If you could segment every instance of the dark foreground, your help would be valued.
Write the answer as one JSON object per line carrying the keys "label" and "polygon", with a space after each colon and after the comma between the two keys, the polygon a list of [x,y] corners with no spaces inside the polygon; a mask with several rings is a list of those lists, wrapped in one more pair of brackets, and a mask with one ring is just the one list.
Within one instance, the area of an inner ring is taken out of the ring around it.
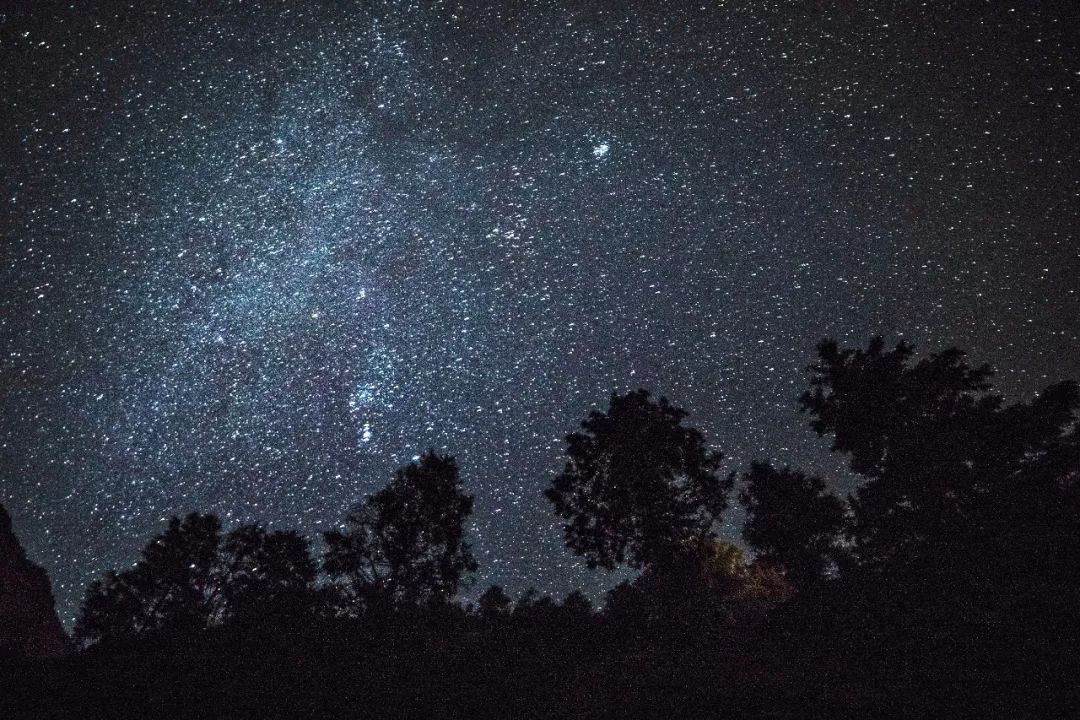
{"label": "dark foreground", "polygon": [[9,664],[0,688],[0,718],[696,718],[1077,717],[1073,643],[1045,637],[1029,644],[1008,631],[926,622],[932,607],[923,607],[891,624],[823,625],[793,612],[753,628],[708,628],[653,617],[631,629],[601,615],[572,616],[551,605],[545,618],[481,618],[463,613],[378,623],[347,622],[269,632],[255,628],[223,628],[183,639],[163,637],[95,647],[51,662]]}

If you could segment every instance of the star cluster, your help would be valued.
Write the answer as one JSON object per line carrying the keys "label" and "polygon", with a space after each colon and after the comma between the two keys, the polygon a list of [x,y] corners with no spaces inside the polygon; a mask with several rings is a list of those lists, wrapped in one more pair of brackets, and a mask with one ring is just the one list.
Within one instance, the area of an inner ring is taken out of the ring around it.
{"label": "star cluster", "polygon": [[561,548],[560,527],[540,493],[559,466],[563,436],[613,392],[644,386],[685,406],[734,469],[757,457],[834,469],[794,408],[816,341],[827,334],[853,344],[879,333],[930,349],[955,344],[1002,368],[1001,387],[1018,395],[1080,372],[1080,213],[1077,18],[1049,3],[890,4],[888,11],[766,2],[310,2],[165,0],[151,3],[97,0],[72,4],[37,2],[0,13],[0,89],[5,100],[0,188],[0,494],[32,556],[51,571],[64,619],[71,620],[86,582],[107,568],[127,565],[166,516],[195,509],[314,532],[336,526],[347,508],[428,447],[457,455],[477,504],[471,534],[481,566],[480,581],[557,592],[604,584]]}

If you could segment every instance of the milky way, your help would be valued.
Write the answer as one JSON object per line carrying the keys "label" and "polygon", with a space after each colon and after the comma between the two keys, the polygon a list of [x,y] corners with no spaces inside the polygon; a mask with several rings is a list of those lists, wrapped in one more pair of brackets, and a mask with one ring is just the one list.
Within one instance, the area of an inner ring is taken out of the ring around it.
{"label": "milky way", "polygon": [[835,469],[794,408],[816,341],[827,334],[855,344],[879,333],[932,349],[955,344],[1000,367],[1002,388],[1019,395],[1080,372],[1079,23],[1048,3],[889,4],[890,10],[823,13],[815,5],[753,2],[624,3],[164,2],[28,2],[26,10],[0,11],[3,95],[0,299],[0,492],[32,557],[50,570],[64,620],[71,621],[86,582],[107,568],[127,565],[166,516],[196,509],[219,513],[228,524],[257,519],[314,533],[336,525],[347,508],[428,447],[455,454],[477,503],[471,534],[481,566],[479,581],[558,592],[604,584],[561,548],[559,525],[540,493],[560,464],[563,436],[613,392],[644,386],[684,406],[734,469],[755,457]]}

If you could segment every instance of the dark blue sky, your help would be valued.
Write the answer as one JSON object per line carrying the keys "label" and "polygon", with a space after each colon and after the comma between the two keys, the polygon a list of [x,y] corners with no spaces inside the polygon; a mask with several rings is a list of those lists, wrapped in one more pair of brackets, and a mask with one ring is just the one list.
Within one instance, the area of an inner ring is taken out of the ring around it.
{"label": "dark blue sky", "polygon": [[817,341],[826,334],[854,344],[880,333],[931,350],[955,344],[1001,368],[1000,388],[1019,395],[1080,372],[1079,23],[1067,3],[888,3],[888,11],[821,11],[817,4],[742,2],[645,3],[467,2],[97,2],[34,2],[1,12],[0,232],[0,493],[31,556],[50,571],[66,622],[95,574],[128,564],[168,515],[197,509],[219,513],[228,525],[254,519],[314,533],[339,523],[346,509],[428,446],[457,455],[476,504],[472,535],[481,565],[479,580],[555,592],[604,584],[561,548],[559,525],[540,493],[561,463],[562,437],[613,392],[643,386],[684,406],[734,470],[762,457],[827,470],[835,468],[794,407]]}

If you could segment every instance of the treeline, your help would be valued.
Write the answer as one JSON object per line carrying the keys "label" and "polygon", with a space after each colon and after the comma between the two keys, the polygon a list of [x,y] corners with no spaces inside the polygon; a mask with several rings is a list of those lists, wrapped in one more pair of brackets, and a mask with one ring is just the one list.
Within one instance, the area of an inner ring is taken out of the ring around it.
{"label": "treeline", "polygon": [[[598,571],[628,566],[641,572],[611,590],[598,610],[578,591],[559,601],[529,591],[515,602],[498,587],[487,588],[474,606],[456,599],[476,564],[464,528],[472,507],[453,458],[428,452],[347,516],[344,530],[324,533],[326,552],[316,560],[304,535],[249,524],[224,532],[216,517],[197,514],[172,519],[132,569],[109,573],[89,588],[74,632],[84,650],[22,693],[49,695],[57,717],[96,698],[127,694],[134,708],[178,716],[330,716],[351,711],[393,717],[970,717],[1064,716],[1079,710],[1074,655],[1080,648],[1080,434],[1077,429],[1080,392],[1073,381],[1048,386],[1031,401],[1009,404],[992,392],[990,368],[971,366],[957,349],[916,359],[909,344],[887,348],[879,337],[863,349],[841,349],[832,340],[821,343],[800,408],[863,480],[849,497],[840,496],[820,477],[762,462],[725,476],[721,457],[686,420],[687,412],[642,390],[612,397],[606,411],[593,411],[567,439],[566,467],[543,492],[563,522],[566,545]],[[744,548],[718,538],[719,523],[733,501],[745,508]],[[146,681],[147,698],[109,680],[105,667]],[[77,677],[108,690],[58,692],[56,686]],[[205,674],[206,663],[222,663],[228,679]],[[182,696],[212,698],[185,711]]]}

